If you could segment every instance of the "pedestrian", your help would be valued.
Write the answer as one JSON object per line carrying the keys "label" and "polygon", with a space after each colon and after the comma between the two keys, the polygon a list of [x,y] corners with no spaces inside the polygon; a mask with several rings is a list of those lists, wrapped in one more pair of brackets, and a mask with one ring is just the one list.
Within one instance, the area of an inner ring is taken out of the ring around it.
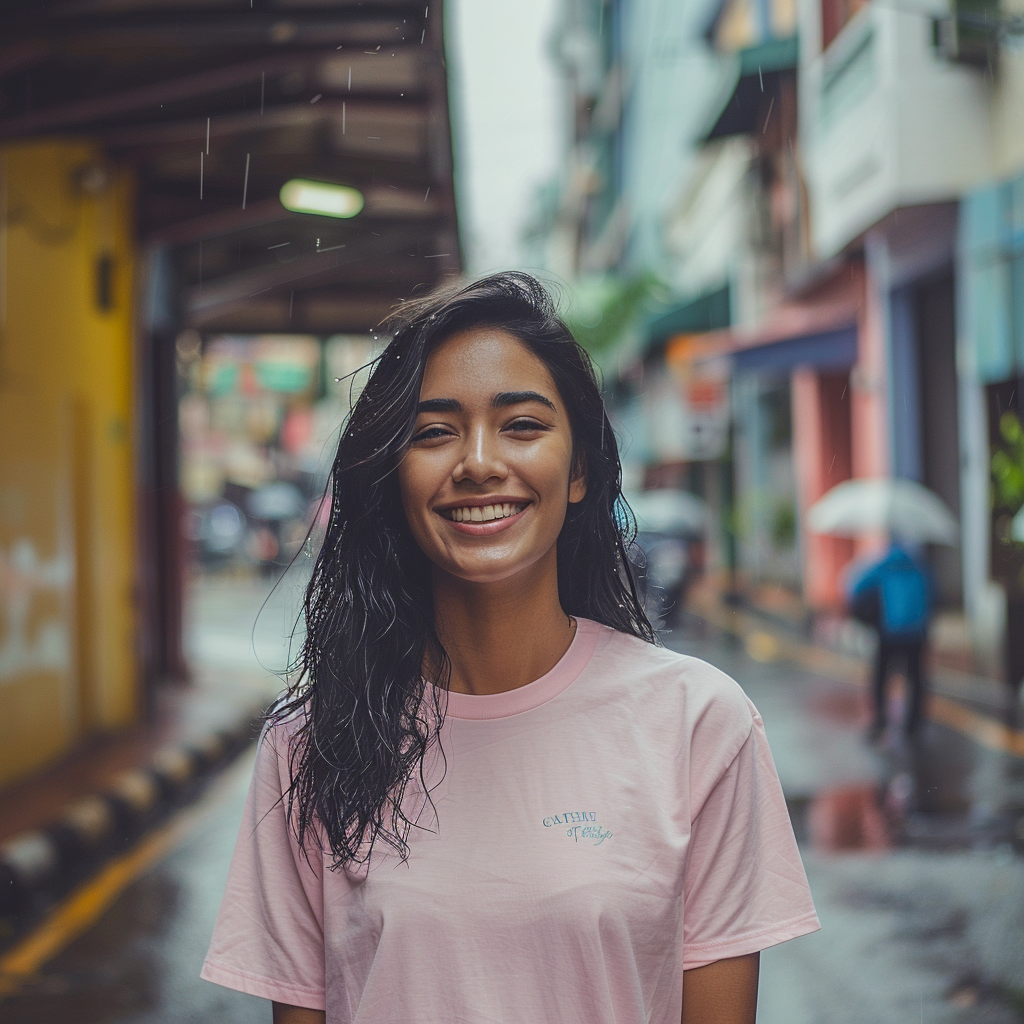
{"label": "pedestrian", "polygon": [[749,1023],[755,1018],[759,949],[817,929],[817,921],[760,717],[734,681],[710,666],[658,646],[629,576],[618,451],[589,359],[559,318],[545,289],[527,274],[504,273],[404,306],[341,435],[332,473],[331,514],[306,593],[299,679],[273,709],[258,748],[252,786],[203,977],[272,1001],[277,1024],[512,1022],[519,1024]]}
{"label": "pedestrian", "polygon": [[883,734],[887,725],[886,702],[887,683],[890,672],[903,665],[907,682],[907,697],[903,725],[907,737],[917,734],[922,720],[926,687],[922,663],[931,611],[931,588],[927,571],[904,547],[894,542],[884,555],[854,569],[848,583],[849,603],[856,617],[875,628],[878,634],[872,686],[873,718],[867,737],[873,742]]}

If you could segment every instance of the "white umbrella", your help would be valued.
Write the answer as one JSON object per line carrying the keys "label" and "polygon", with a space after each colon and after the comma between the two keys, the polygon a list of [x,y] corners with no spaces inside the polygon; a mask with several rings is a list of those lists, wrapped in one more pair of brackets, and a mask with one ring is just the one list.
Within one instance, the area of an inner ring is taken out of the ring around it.
{"label": "white umbrella", "polygon": [[705,531],[708,518],[708,506],[703,500],[689,492],[672,489],[660,489],[623,494],[634,514],[640,532],[699,535]]}
{"label": "white umbrella", "polygon": [[954,544],[959,533],[956,518],[940,498],[922,485],[909,480],[877,478],[848,480],[831,489],[807,511],[807,524],[813,532],[842,536],[854,536],[865,532],[886,531],[907,542]]}

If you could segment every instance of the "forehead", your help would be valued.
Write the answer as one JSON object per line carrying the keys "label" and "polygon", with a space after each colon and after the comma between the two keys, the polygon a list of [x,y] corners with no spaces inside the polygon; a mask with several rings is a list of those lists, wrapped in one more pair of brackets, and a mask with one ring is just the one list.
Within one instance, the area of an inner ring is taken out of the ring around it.
{"label": "forehead", "polygon": [[537,390],[557,404],[559,397],[548,367],[521,340],[500,328],[480,327],[457,333],[446,339],[431,353],[426,362],[420,397],[454,397],[479,393],[489,401],[494,393],[505,391]]}

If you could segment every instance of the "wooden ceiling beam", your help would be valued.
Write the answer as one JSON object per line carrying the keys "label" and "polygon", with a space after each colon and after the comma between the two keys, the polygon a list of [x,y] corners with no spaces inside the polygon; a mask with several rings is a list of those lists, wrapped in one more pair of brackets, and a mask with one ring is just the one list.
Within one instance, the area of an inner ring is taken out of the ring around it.
{"label": "wooden ceiling beam", "polygon": [[256,269],[248,269],[228,277],[188,289],[185,295],[185,304],[190,313],[199,314],[204,310],[228,303],[247,300],[268,291],[296,286],[305,289],[319,286],[327,280],[336,280],[344,275],[340,268],[366,260],[406,253],[425,241],[423,230],[396,228],[376,236],[355,236],[348,242],[297,259],[287,264],[278,264]]}
{"label": "wooden ceiling beam", "polygon": [[[246,210],[236,207],[220,210],[164,226],[149,233],[145,238],[146,243],[176,246],[219,237],[286,221],[322,223],[329,227],[338,225],[336,220],[294,213],[285,209],[277,198],[260,200],[247,205]],[[427,220],[441,216],[448,205],[443,201],[441,190],[436,190],[432,198],[419,190],[406,187],[375,185],[364,190],[365,205],[359,219],[375,218],[413,220]]]}
{"label": "wooden ceiling beam", "polygon": [[[350,100],[325,99],[315,104],[307,102],[267,108],[262,115],[258,110],[211,116],[209,123],[211,145],[216,141],[242,135],[268,132],[274,130],[325,125],[342,133],[343,123],[346,133],[349,117],[384,122],[389,119],[406,123],[427,123],[430,112],[428,104],[421,99],[371,99],[356,97]],[[147,146],[151,152],[180,146],[186,142],[195,146],[206,145],[207,119],[203,117],[178,121],[98,130],[94,128],[89,132],[114,150],[131,150]]]}
{"label": "wooden ceiling beam", "polygon": [[329,11],[261,10],[243,9],[211,11],[182,7],[153,12],[124,12],[104,16],[86,15],[33,27],[59,46],[66,40],[73,40],[77,49],[110,47],[206,49],[229,47],[261,47],[394,44],[417,41],[421,31],[422,5],[406,3],[382,10],[375,4]]}
{"label": "wooden ceiling beam", "polygon": [[379,328],[396,304],[395,292],[368,293],[364,290],[357,295],[309,298],[297,294],[293,297],[289,294],[264,296],[199,312],[191,312],[186,316],[185,326],[208,333],[253,334],[265,333],[368,334]]}
{"label": "wooden ceiling beam", "polygon": [[37,134],[42,132],[88,125],[92,127],[94,122],[138,112],[167,103],[179,102],[249,84],[260,83],[262,74],[276,75],[299,68],[304,68],[315,61],[318,53],[300,52],[273,55],[266,59],[219,68],[145,85],[140,85],[66,104],[60,107],[35,111],[29,114],[0,120],[0,134],[6,137]]}
{"label": "wooden ceiling beam", "polygon": [[[115,91],[50,108],[0,120],[0,136],[11,138],[86,126],[93,130],[98,122],[159,109],[161,105],[186,102],[247,86],[265,86],[281,76],[298,71],[304,73],[322,93],[344,92],[349,100],[365,99],[369,92],[378,100],[397,99],[401,93],[413,93],[420,86],[419,60],[421,53],[419,47],[401,46],[396,54],[400,59],[360,53],[348,55],[325,55],[323,50],[303,50],[271,55],[265,58],[146,84],[128,85]],[[388,77],[392,69],[394,73],[392,86]],[[270,106],[271,111],[281,105],[279,101]]]}

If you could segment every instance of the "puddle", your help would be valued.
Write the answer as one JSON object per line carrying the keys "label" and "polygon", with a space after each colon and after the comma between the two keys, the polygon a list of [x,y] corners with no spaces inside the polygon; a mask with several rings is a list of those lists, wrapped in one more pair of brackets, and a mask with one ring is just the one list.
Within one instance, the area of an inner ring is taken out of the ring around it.
{"label": "puddle", "polygon": [[1024,854],[1024,810],[997,810],[980,805],[970,806],[960,800],[936,800],[921,792],[913,776],[903,771],[886,783],[862,783],[826,789],[811,796],[786,800],[799,844],[823,855],[862,852],[882,853],[902,848],[926,849],[938,852],[964,850],[1003,850],[1010,856]]}
{"label": "puddle", "polygon": [[806,805],[806,831],[811,848],[819,852],[834,853],[853,851],[883,851],[891,848],[892,843],[885,815],[880,805],[878,787],[872,784],[848,786],[822,791],[814,796]]}

